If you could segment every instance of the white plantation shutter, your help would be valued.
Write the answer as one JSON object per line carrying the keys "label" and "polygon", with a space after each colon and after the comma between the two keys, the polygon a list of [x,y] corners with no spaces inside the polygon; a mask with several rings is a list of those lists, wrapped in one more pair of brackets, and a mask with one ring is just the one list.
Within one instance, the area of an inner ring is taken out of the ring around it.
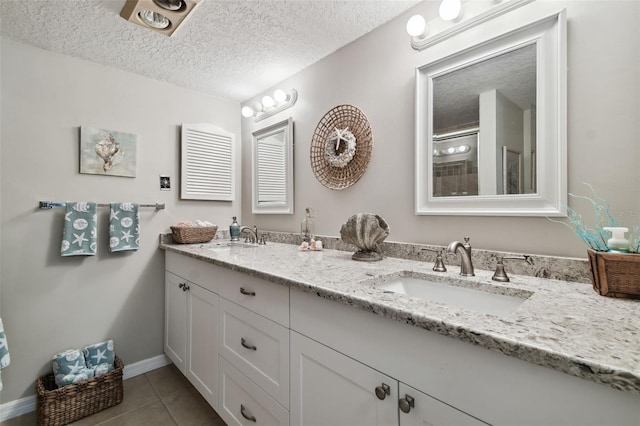
{"label": "white plantation shutter", "polygon": [[293,119],[289,118],[254,132],[251,149],[252,154],[252,213],[257,214],[293,214],[294,209],[293,164]]}
{"label": "white plantation shutter", "polygon": [[287,176],[285,144],[283,138],[270,137],[271,138],[260,141],[257,146],[258,187],[258,204],[268,203],[277,205],[286,203],[287,199],[287,185],[286,178]]}
{"label": "white plantation shutter", "polygon": [[235,135],[210,124],[182,124],[181,141],[182,148],[181,171],[181,199],[212,200],[233,201],[235,193],[234,174],[235,168]]}

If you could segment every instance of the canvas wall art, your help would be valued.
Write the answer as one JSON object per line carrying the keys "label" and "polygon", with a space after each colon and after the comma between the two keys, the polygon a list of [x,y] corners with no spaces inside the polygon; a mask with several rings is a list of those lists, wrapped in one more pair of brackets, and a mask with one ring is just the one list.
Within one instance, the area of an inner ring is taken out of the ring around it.
{"label": "canvas wall art", "polygon": [[136,177],[136,149],[137,135],[92,127],[82,126],[80,129],[80,173],[130,177]]}

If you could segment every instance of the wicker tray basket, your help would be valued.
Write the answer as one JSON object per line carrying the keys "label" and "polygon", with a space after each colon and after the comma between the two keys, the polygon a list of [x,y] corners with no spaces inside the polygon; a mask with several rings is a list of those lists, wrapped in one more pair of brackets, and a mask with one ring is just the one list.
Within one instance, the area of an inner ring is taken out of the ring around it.
{"label": "wicker tray basket", "polygon": [[588,248],[591,276],[594,290],[604,296],[636,299],[640,299],[640,254],[625,254],[602,252],[597,252]]}
{"label": "wicker tray basket", "polygon": [[207,227],[183,227],[171,226],[172,233],[175,241],[179,243],[186,244],[204,243],[210,241],[214,238],[218,228],[217,226]]}
{"label": "wicker tray basket", "polygon": [[52,426],[65,425],[87,416],[91,415],[122,402],[123,396],[123,370],[124,366],[120,358],[116,356],[114,370],[87,380],[57,388],[53,373],[42,376],[38,379],[36,385],[37,396],[38,426]]}

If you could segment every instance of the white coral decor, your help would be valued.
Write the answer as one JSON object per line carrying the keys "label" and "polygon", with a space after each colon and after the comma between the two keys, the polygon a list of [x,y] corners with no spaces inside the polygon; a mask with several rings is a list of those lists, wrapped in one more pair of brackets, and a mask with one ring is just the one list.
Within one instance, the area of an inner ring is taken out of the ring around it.
{"label": "white coral decor", "polygon": [[[340,168],[344,168],[354,157],[356,150],[356,139],[352,132],[346,128],[341,130],[341,129],[336,128],[327,139],[325,146],[325,155],[330,165]],[[338,153],[341,142],[346,144],[343,151],[339,154]]]}

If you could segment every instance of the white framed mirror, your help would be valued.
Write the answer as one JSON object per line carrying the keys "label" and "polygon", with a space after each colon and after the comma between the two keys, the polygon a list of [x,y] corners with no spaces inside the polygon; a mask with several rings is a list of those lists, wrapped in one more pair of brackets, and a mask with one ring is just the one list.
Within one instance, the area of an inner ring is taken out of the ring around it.
{"label": "white framed mirror", "polygon": [[288,119],[259,130],[253,133],[252,150],[252,210],[254,214],[294,214],[293,189],[293,118]]}
{"label": "white framed mirror", "polygon": [[[416,215],[556,216],[566,216],[567,191],[566,128],[566,18],[564,10],[550,15],[534,16],[526,12],[483,24],[483,31],[461,41],[448,39],[449,47],[431,55],[429,62],[416,70]],[[450,54],[453,45],[455,53]]]}

